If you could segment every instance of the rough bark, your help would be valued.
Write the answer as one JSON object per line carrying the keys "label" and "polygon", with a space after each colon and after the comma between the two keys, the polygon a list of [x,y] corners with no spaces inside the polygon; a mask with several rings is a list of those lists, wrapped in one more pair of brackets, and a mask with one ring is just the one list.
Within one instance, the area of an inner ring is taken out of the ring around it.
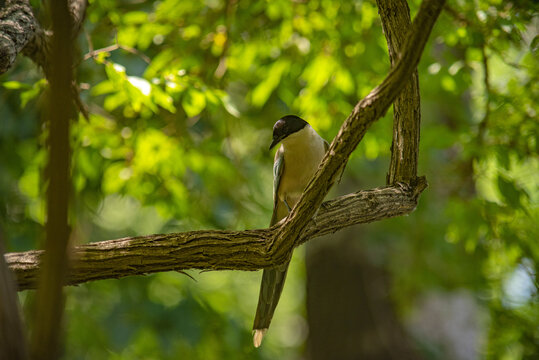
{"label": "rough bark", "polygon": [[0,74],[6,72],[13,64],[18,54],[27,44],[32,37],[39,26],[33,14],[29,2],[25,0],[21,1],[12,0],[8,0],[4,3],[4,7],[0,9]]}
{"label": "rough bark", "polygon": [[[274,265],[275,261],[272,253],[267,251],[266,246],[280,229],[282,222],[268,229],[238,231],[212,230],[126,238],[93,243],[75,247],[72,252],[73,266],[70,270],[66,283],[72,285],[94,280],[114,278],[165,271],[193,269],[214,270],[256,270]],[[378,188],[346,195],[322,204],[316,217],[310,221],[302,235],[295,240],[295,247],[313,238],[338,231],[340,229],[354,224],[371,222],[393,217],[408,214],[415,209],[419,195],[427,185],[423,178],[414,186],[400,184],[396,186]],[[33,251],[5,254],[6,261],[16,276],[19,290],[35,288],[43,251]]]}
{"label": "rough bark", "polygon": [[[43,28],[33,13],[31,6],[28,0],[7,0],[0,12],[0,74],[7,72],[14,63],[18,54],[22,53],[43,69],[48,79],[50,74],[52,32]],[[78,34],[83,22],[87,5],[87,0],[70,0],[68,9],[70,25],[71,39]]]}
{"label": "rough bark", "polygon": [[[387,184],[393,184],[397,182],[406,182],[414,180],[417,176],[420,130],[420,99],[418,73],[416,69],[402,91],[396,99],[394,103],[393,130],[393,138],[391,152],[390,168],[387,177]],[[406,38],[411,26],[408,4],[403,0],[392,1],[388,0],[376,0],[382,22],[382,27],[387,41],[390,61],[393,68],[396,64],[406,41]]]}

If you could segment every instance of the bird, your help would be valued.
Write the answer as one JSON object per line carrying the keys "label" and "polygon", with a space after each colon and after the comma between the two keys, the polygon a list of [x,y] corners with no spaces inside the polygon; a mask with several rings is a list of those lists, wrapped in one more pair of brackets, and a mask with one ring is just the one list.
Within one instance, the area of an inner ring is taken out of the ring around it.
{"label": "bird", "polygon": [[[328,142],[321,137],[306,121],[295,115],[286,115],[277,121],[273,128],[273,136],[269,150],[281,143],[275,155],[273,170],[273,212],[270,227],[287,217],[298,201],[309,182],[318,168],[329,147]],[[261,284],[258,303],[253,326],[253,345],[258,348],[261,344],[263,338],[268,329],[281,294],[286,278],[289,262],[273,268],[264,269]]]}

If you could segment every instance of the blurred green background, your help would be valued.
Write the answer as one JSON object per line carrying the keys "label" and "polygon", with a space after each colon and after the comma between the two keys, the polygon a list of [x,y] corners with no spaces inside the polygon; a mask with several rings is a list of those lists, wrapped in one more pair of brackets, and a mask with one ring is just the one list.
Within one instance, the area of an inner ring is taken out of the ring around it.
{"label": "blurred green background", "polygon": [[[314,340],[333,326],[313,320],[345,311],[351,324],[337,323],[331,334],[340,339],[350,326],[359,330],[349,358],[385,359],[392,348],[410,348],[418,359],[538,359],[539,317],[537,271],[539,267],[539,125],[538,6],[536,1],[452,0],[440,16],[419,65],[422,111],[419,175],[426,175],[430,185],[421,197],[417,210],[409,216],[352,228],[333,237],[313,240],[295,251],[284,292],[268,335],[260,349],[252,348],[251,331],[261,273],[188,271],[192,278],[172,272],[67,287],[65,359],[313,359],[331,344]],[[353,0],[271,1],[90,0],[83,32],[78,39],[78,78],[91,118],[81,118],[72,126],[72,243],[77,244],[136,235],[206,229],[266,228],[272,215],[272,154],[268,151],[273,123],[287,113],[300,115],[330,142],[355,104],[383,79],[389,69],[387,48],[374,1]],[[42,246],[45,213],[44,199],[45,133],[40,115],[47,83],[33,62],[21,56],[13,69],[0,77],[0,224],[9,251],[24,251]],[[391,110],[372,127],[350,159],[342,180],[331,196],[384,185],[389,162],[392,114]],[[29,306],[34,291],[19,293],[28,324],[32,322]],[[413,17],[420,1],[409,1]],[[40,2],[32,1],[37,14],[44,11]],[[352,304],[338,305],[342,299],[352,299]],[[388,333],[399,330],[398,341]],[[116,44],[116,50],[97,51]]]}

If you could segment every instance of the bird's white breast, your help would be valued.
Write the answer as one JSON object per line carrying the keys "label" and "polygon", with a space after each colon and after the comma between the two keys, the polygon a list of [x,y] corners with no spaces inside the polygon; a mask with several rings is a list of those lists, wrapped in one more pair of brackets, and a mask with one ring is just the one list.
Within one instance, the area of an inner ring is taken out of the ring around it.
{"label": "bird's white breast", "polygon": [[291,208],[296,204],[308,183],[318,168],[321,161],[325,154],[325,148],[324,141],[311,126],[307,125],[305,128],[289,136],[283,140],[284,154],[284,168],[278,193],[280,200],[286,200]]}

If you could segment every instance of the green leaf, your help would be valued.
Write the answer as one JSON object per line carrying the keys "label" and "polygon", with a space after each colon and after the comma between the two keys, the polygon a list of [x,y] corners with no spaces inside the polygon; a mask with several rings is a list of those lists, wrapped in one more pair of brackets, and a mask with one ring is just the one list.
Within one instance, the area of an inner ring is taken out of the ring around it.
{"label": "green leaf", "polygon": [[124,82],[126,79],[126,71],[125,67],[119,64],[115,63],[110,63],[105,66],[105,70],[108,77],[112,82],[116,84],[120,84]]}
{"label": "green leaf", "polygon": [[165,109],[172,113],[176,113],[176,109],[173,103],[173,101],[172,97],[162,90],[157,86],[152,86],[152,98],[155,103]]}
{"label": "green leaf", "polygon": [[506,203],[513,208],[517,209],[518,208],[522,208],[521,199],[521,191],[517,187],[512,179],[509,179],[499,173],[497,181],[498,188]]}
{"label": "green leaf", "polygon": [[92,96],[97,96],[114,92],[118,90],[110,80],[105,80],[92,87],[91,92]]}
{"label": "green leaf", "polygon": [[201,113],[204,109],[206,105],[206,98],[203,92],[193,88],[189,88],[185,94],[182,100],[182,106],[184,110],[188,117],[193,117]]}
{"label": "green leaf", "polygon": [[533,52],[537,52],[537,51],[539,48],[539,35],[536,35],[532,41],[531,40],[530,49]]}
{"label": "green leaf", "polygon": [[353,93],[354,89],[354,82],[350,72],[343,68],[340,68],[335,75],[334,80],[333,80],[337,88],[339,88],[344,94],[349,95]]}
{"label": "green leaf", "polygon": [[127,79],[130,84],[134,87],[139,90],[141,94],[145,96],[149,96],[151,94],[152,88],[149,82],[145,79],[140,77],[134,76],[128,76]]}
{"label": "green leaf", "polygon": [[122,19],[125,25],[126,24],[130,24],[128,25],[134,24],[138,24],[145,23],[148,19],[148,15],[146,12],[140,11],[133,11],[127,13],[123,15]]}
{"label": "green leaf", "polygon": [[21,93],[20,97],[21,101],[21,107],[24,108],[28,103],[31,100],[38,96],[45,87],[47,82],[45,79],[41,79],[34,83],[31,88]]}
{"label": "green leaf", "polygon": [[316,57],[308,66],[304,71],[301,77],[306,80],[308,84],[308,86],[312,91],[317,92],[325,86],[330,78],[331,75],[334,71],[337,66],[337,64],[334,58],[325,54],[323,54]]}
{"label": "green leaf", "polygon": [[105,170],[103,176],[102,188],[105,193],[108,194],[116,193],[120,192],[125,184],[126,180],[120,175],[125,166],[123,163],[117,162],[118,163],[113,163],[108,166]]}
{"label": "green leaf", "polygon": [[171,66],[172,63],[175,59],[175,53],[170,49],[163,50],[154,57],[149,65],[146,69],[144,75],[145,78],[151,78],[159,76],[164,72],[164,70]]}
{"label": "green leaf", "polygon": [[271,94],[279,84],[282,76],[285,71],[288,67],[289,63],[285,61],[278,61],[273,64],[269,70],[265,80],[260,83],[253,91],[252,96],[252,103],[254,106],[261,107],[266,103]]}
{"label": "green leaf", "polygon": [[444,75],[442,78],[441,83],[442,88],[447,91],[450,92],[455,92],[457,87],[456,83],[453,77],[452,77],[448,75]]}
{"label": "green leaf", "polygon": [[124,92],[120,92],[107,96],[104,103],[104,108],[108,111],[112,111],[119,107],[120,105],[124,104],[127,100],[126,96]]}
{"label": "green leaf", "polygon": [[2,83],[2,86],[7,89],[27,89],[32,87],[31,85],[16,81],[9,81]]}
{"label": "green leaf", "polygon": [[39,169],[30,166],[19,180],[19,188],[22,193],[27,196],[31,198],[37,198],[39,194],[39,186],[40,182]]}

